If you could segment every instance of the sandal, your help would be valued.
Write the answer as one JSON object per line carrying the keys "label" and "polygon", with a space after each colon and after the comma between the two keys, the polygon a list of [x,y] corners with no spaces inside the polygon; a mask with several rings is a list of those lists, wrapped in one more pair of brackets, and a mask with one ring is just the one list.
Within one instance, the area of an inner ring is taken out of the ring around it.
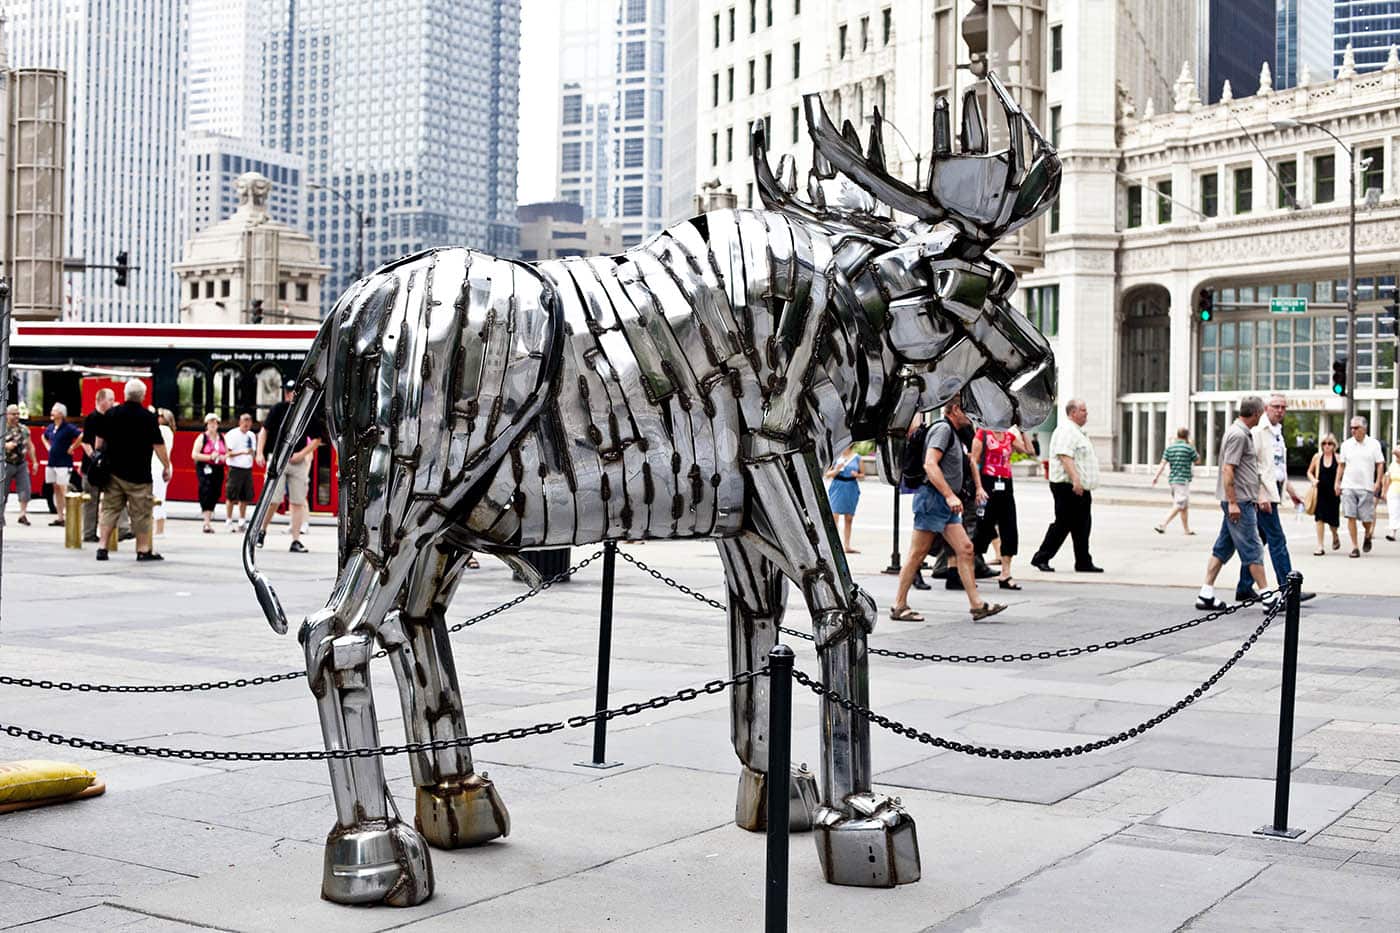
{"label": "sandal", "polygon": [[1003,604],[989,603],[985,603],[981,606],[970,610],[973,622],[979,622],[987,619],[1002,612],[1008,607]]}
{"label": "sandal", "polygon": [[1161,526],[1154,526],[1153,530],[1159,534],[1166,534],[1165,529]]}
{"label": "sandal", "polygon": [[1326,551],[1322,548],[1318,548],[1313,552],[1313,556],[1324,556]]}
{"label": "sandal", "polygon": [[923,616],[909,607],[906,606],[902,607],[891,607],[889,611],[890,620],[901,621],[920,622],[925,621]]}
{"label": "sandal", "polygon": [[999,589],[1020,591],[1023,588],[1011,578],[998,579],[998,582]]}
{"label": "sandal", "polygon": [[21,525],[29,526],[31,523],[29,518],[24,515],[20,515],[17,522]]}
{"label": "sandal", "polygon": [[1351,558],[1360,558],[1361,554],[1360,549],[1353,548],[1350,552],[1348,556]]}

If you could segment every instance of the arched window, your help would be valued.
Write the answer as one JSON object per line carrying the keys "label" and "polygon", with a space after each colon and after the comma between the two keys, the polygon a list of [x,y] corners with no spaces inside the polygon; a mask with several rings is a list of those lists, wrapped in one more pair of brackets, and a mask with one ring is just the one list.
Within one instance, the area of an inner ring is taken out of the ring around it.
{"label": "arched window", "polygon": [[196,362],[187,362],[181,364],[177,372],[177,406],[175,414],[179,424],[199,423],[209,406],[209,375],[204,366]]}
{"label": "arched window", "polygon": [[1169,296],[1165,289],[1153,286],[1134,290],[1125,297],[1120,347],[1120,389],[1121,393],[1164,392],[1170,389],[1170,339]]}
{"label": "arched window", "polygon": [[241,383],[243,376],[242,368],[232,362],[220,365],[214,372],[213,385],[213,405],[212,410],[219,418],[222,425],[236,420],[238,407],[241,403]]}

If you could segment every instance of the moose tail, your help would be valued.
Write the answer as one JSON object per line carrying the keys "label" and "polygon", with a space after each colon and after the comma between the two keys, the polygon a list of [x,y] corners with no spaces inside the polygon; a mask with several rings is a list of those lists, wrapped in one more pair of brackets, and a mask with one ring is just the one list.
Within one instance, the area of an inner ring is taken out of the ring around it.
{"label": "moose tail", "polygon": [[322,403],[329,359],[330,336],[336,316],[332,315],[324,322],[309,351],[297,380],[296,394],[292,405],[283,422],[275,450],[267,453],[267,466],[263,489],[243,542],[243,564],[269,625],[279,634],[286,634],[288,619],[268,579],[256,566],[257,539],[267,515],[276,505],[272,494],[287,466],[296,440],[304,435],[318,406]]}

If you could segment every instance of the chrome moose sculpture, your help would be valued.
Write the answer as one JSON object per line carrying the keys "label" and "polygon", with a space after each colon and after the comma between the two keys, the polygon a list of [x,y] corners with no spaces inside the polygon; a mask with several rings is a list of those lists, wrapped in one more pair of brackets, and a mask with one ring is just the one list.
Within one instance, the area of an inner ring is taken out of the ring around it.
{"label": "chrome moose sculpture", "polygon": [[[761,123],[754,130],[755,171],[766,210],[719,210],[680,224],[615,257],[525,263],[461,248],[434,249],[389,264],[355,284],[338,302],[310,349],[268,476],[270,488],[286,467],[292,443],[320,413],[340,458],[339,574],[326,606],[306,619],[299,632],[327,746],[340,750],[379,744],[368,666],[377,645],[386,649],[398,681],[408,741],[452,740],[468,734],[444,619],[470,553],[492,554],[536,580],[520,551],[621,539],[714,538],[726,571],[732,669],[759,669],[776,641],[790,579],[810,611],[823,684],[862,705],[868,701],[867,638],[876,617],[873,601],[854,584],[827,507],[821,470],[849,441],[900,435],[915,415],[959,395],[964,409],[987,426],[1033,428],[1051,411],[1056,388],[1053,356],[1045,339],[1008,303],[1016,275],[988,251],[999,238],[1043,213],[1057,194],[1061,167],[1054,151],[993,74],[985,86],[1007,115],[1008,147],[992,153],[976,88],[964,97],[958,152],[947,100],[937,101],[930,178],[921,189],[885,172],[879,112],[864,150],[851,124],[835,129],[816,94],[804,101],[816,159],[802,200],[790,156],[771,172]],[[378,757],[329,761],[337,821],[326,847],[323,897],[342,903],[417,904],[434,891],[428,847],[468,847],[508,834],[510,819],[493,783],[476,773],[467,747],[412,754],[417,828],[397,818]],[[831,703],[822,710],[821,791],[805,770],[781,777],[813,831],[828,882],[886,887],[916,881],[921,874],[914,822],[894,801],[873,791],[868,722]],[[732,732],[741,767],[735,822],[753,831],[765,826],[767,684],[760,677],[732,696]],[[285,633],[285,613],[255,562],[255,532],[244,543],[244,563],[271,626]],[[264,494],[252,529],[275,504]]]}

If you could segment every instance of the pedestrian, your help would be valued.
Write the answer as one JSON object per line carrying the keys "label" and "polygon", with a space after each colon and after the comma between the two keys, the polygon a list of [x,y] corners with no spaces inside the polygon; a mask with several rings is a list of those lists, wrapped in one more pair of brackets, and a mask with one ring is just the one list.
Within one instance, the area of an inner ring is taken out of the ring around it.
{"label": "pedestrian", "polygon": [[860,497],[861,456],[849,445],[837,459],[834,465],[823,474],[830,480],[828,494],[832,515],[844,519],[842,536],[844,552],[850,554],[860,553],[852,548],[850,539],[853,519]]}
{"label": "pedestrian", "polygon": [[[151,459],[154,532],[156,536],[163,536],[168,515],[166,504],[168,484],[165,478],[163,466],[157,456],[153,453]],[[156,412],[159,430],[167,451],[173,451],[175,417],[168,408],[157,408]]]}
{"label": "pedestrian", "polygon": [[219,417],[212,412],[205,415],[205,430],[194,439],[190,456],[195,463],[199,504],[202,513],[204,533],[213,533],[212,520],[224,482],[225,467],[228,451],[219,427]]}
{"label": "pedestrian", "polygon": [[[230,532],[245,531],[247,526],[247,507],[254,499],[253,469],[256,447],[256,433],[252,428],[253,420],[250,412],[239,413],[238,424],[225,435],[225,443],[228,453],[228,467],[225,491],[226,507],[226,526]],[[234,522],[233,514],[235,505],[238,509],[238,521]]]}
{"label": "pedestrian", "polygon": [[1054,516],[1041,544],[1031,559],[1032,565],[1042,572],[1054,572],[1049,562],[1057,553],[1067,537],[1072,538],[1076,572],[1102,573],[1104,569],[1094,564],[1088,547],[1092,523],[1092,491],[1099,482],[1099,463],[1091,441],[1083,430],[1088,414],[1084,400],[1072,399],[1065,404],[1066,419],[1056,427],[1050,440],[1049,477],[1054,506]]}
{"label": "pedestrian", "polygon": [[[114,392],[108,388],[101,388],[96,393],[94,410],[84,417],[82,444],[83,449],[82,472],[87,497],[83,504],[83,542],[98,543],[98,528],[102,490],[88,481],[91,474],[92,459],[101,422],[116,403]],[[131,533],[129,516],[124,513],[119,518],[117,527],[119,540],[128,540],[135,536]]]}
{"label": "pedestrian", "polygon": [[[1220,530],[1208,561],[1205,578],[1195,605],[1198,610],[1217,611],[1228,605],[1214,596],[1214,582],[1225,563],[1236,554],[1248,571],[1258,593],[1266,589],[1256,502],[1260,489],[1258,460],[1255,453],[1252,431],[1263,414],[1264,403],[1258,396],[1248,396],[1241,401],[1237,418],[1224,433],[1220,450],[1217,494],[1223,514]],[[1263,601],[1271,607],[1278,594],[1272,594]]]}
{"label": "pedestrian", "polygon": [[81,431],[67,419],[67,408],[60,402],[52,405],[50,414],[51,422],[45,429],[41,438],[46,450],[45,482],[51,486],[56,518],[50,522],[51,526],[60,527],[65,525],[66,499],[73,463],[72,450],[81,437]]}
{"label": "pedestrian", "polygon": [[[1285,491],[1294,501],[1298,499],[1288,484],[1286,462],[1287,447],[1283,434],[1283,422],[1287,407],[1287,397],[1279,392],[1269,396],[1263,415],[1252,429],[1251,436],[1260,482],[1256,503],[1259,532],[1267,547],[1278,585],[1283,586],[1292,571],[1287,541],[1281,522],[1282,501]],[[1243,564],[1235,595],[1237,601],[1258,597],[1252,585],[1252,574]],[[1317,594],[1310,592],[1299,592],[1299,602],[1311,599]]]}
{"label": "pedestrian", "polygon": [[1163,535],[1168,524],[1179,515],[1184,534],[1189,536],[1196,534],[1189,527],[1189,504],[1193,467],[1200,459],[1199,453],[1190,442],[1188,429],[1182,426],[1177,433],[1177,440],[1164,449],[1159,467],[1151,483],[1156,486],[1164,469],[1169,468],[1168,481],[1172,496],[1172,509],[1165,520],[1153,529]]}
{"label": "pedestrian", "polygon": [[27,526],[31,524],[27,514],[28,506],[31,496],[31,475],[37,468],[38,462],[28,427],[21,422],[19,406],[11,404],[6,407],[3,440],[4,463],[3,472],[3,500],[0,504],[0,525],[4,524],[4,511],[7,506],[11,481],[15,485],[20,508],[18,523]]}
{"label": "pedestrian", "polygon": [[982,555],[993,540],[1000,539],[998,587],[1007,590],[1020,590],[1021,586],[1012,577],[1012,562],[1019,549],[1019,535],[1011,465],[1013,453],[1033,454],[1034,449],[1026,438],[1015,430],[997,431],[983,428],[977,430],[972,444],[971,459],[975,481],[975,501],[982,506],[973,538],[974,553]]}
{"label": "pedestrian", "polygon": [[1329,432],[1321,438],[1319,451],[1312,457],[1307,474],[1314,486],[1315,505],[1314,514],[1318,548],[1313,552],[1314,556],[1324,556],[1325,529],[1331,528],[1332,550],[1341,548],[1338,532],[1340,521],[1340,497],[1336,487],[1339,468],[1337,457],[1338,444],[1335,435]]}
{"label": "pedestrian", "polygon": [[1397,541],[1397,531],[1400,531],[1400,444],[1396,444],[1392,449],[1392,457],[1389,463],[1385,477],[1385,484],[1389,532],[1386,536],[1387,541]]}
{"label": "pedestrian", "polygon": [[954,550],[958,575],[969,601],[973,622],[981,622],[1004,611],[1007,606],[983,601],[978,592],[975,574],[973,545],[962,524],[964,505],[959,493],[965,468],[966,450],[957,432],[972,424],[957,400],[951,400],[943,407],[943,418],[932,425],[926,435],[924,468],[927,481],[914,493],[914,529],[910,552],[901,569],[896,596],[890,611],[890,618],[901,621],[923,621],[923,616],[908,607],[907,597],[915,575],[939,536]]}
{"label": "pedestrian", "polygon": [[[1367,419],[1355,415],[1350,421],[1351,437],[1342,443],[1338,456],[1343,471],[1336,481],[1336,490],[1341,499],[1342,515],[1346,518],[1352,547],[1349,557],[1360,558],[1362,551],[1371,552],[1377,499],[1381,494],[1386,458],[1377,439],[1367,436]],[[1364,527],[1364,540],[1358,549],[1357,526],[1358,520]]]}
{"label": "pedestrian", "polygon": [[171,468],[168,451],[159,430],[156,415],[144,407],[146,385],[139,379],[131,379],[124,386],[124,402],[105,413],[97,425],[96,442],[102,451],[110,476],[102,496],[98,531],[100,544],[96,552],[96,560],[108,561],[108,550],[104,546],[123,509],[127,509],[136,541],[136,561],[163,560],[163,556],[154,551],[152,541],[152,490],[150,460],[153,454],[161,461],[164,480],[169,481]]}
{"label": "pedestrian", "polygon": [[[292,540],[289,550],[294,553],[305,553],[307,549],[300,540],[308,509],[308,493],[310,472],[315,452],[321,444],[320,432],[313,426],[312,433],[295,438],[292,447],[292,455],[270,496],[275,504],[284,494],[288,497]],[[265,466],[268,457],[277,447],[286,418],[289,413],[296,386],[295,380],[286,380],[283,385],[284,399],[271,408],[259,434],[255,461],[260,466]],[[259,531],[256,545],[264,547],[267,530],[276,511],[270,507]]]}

